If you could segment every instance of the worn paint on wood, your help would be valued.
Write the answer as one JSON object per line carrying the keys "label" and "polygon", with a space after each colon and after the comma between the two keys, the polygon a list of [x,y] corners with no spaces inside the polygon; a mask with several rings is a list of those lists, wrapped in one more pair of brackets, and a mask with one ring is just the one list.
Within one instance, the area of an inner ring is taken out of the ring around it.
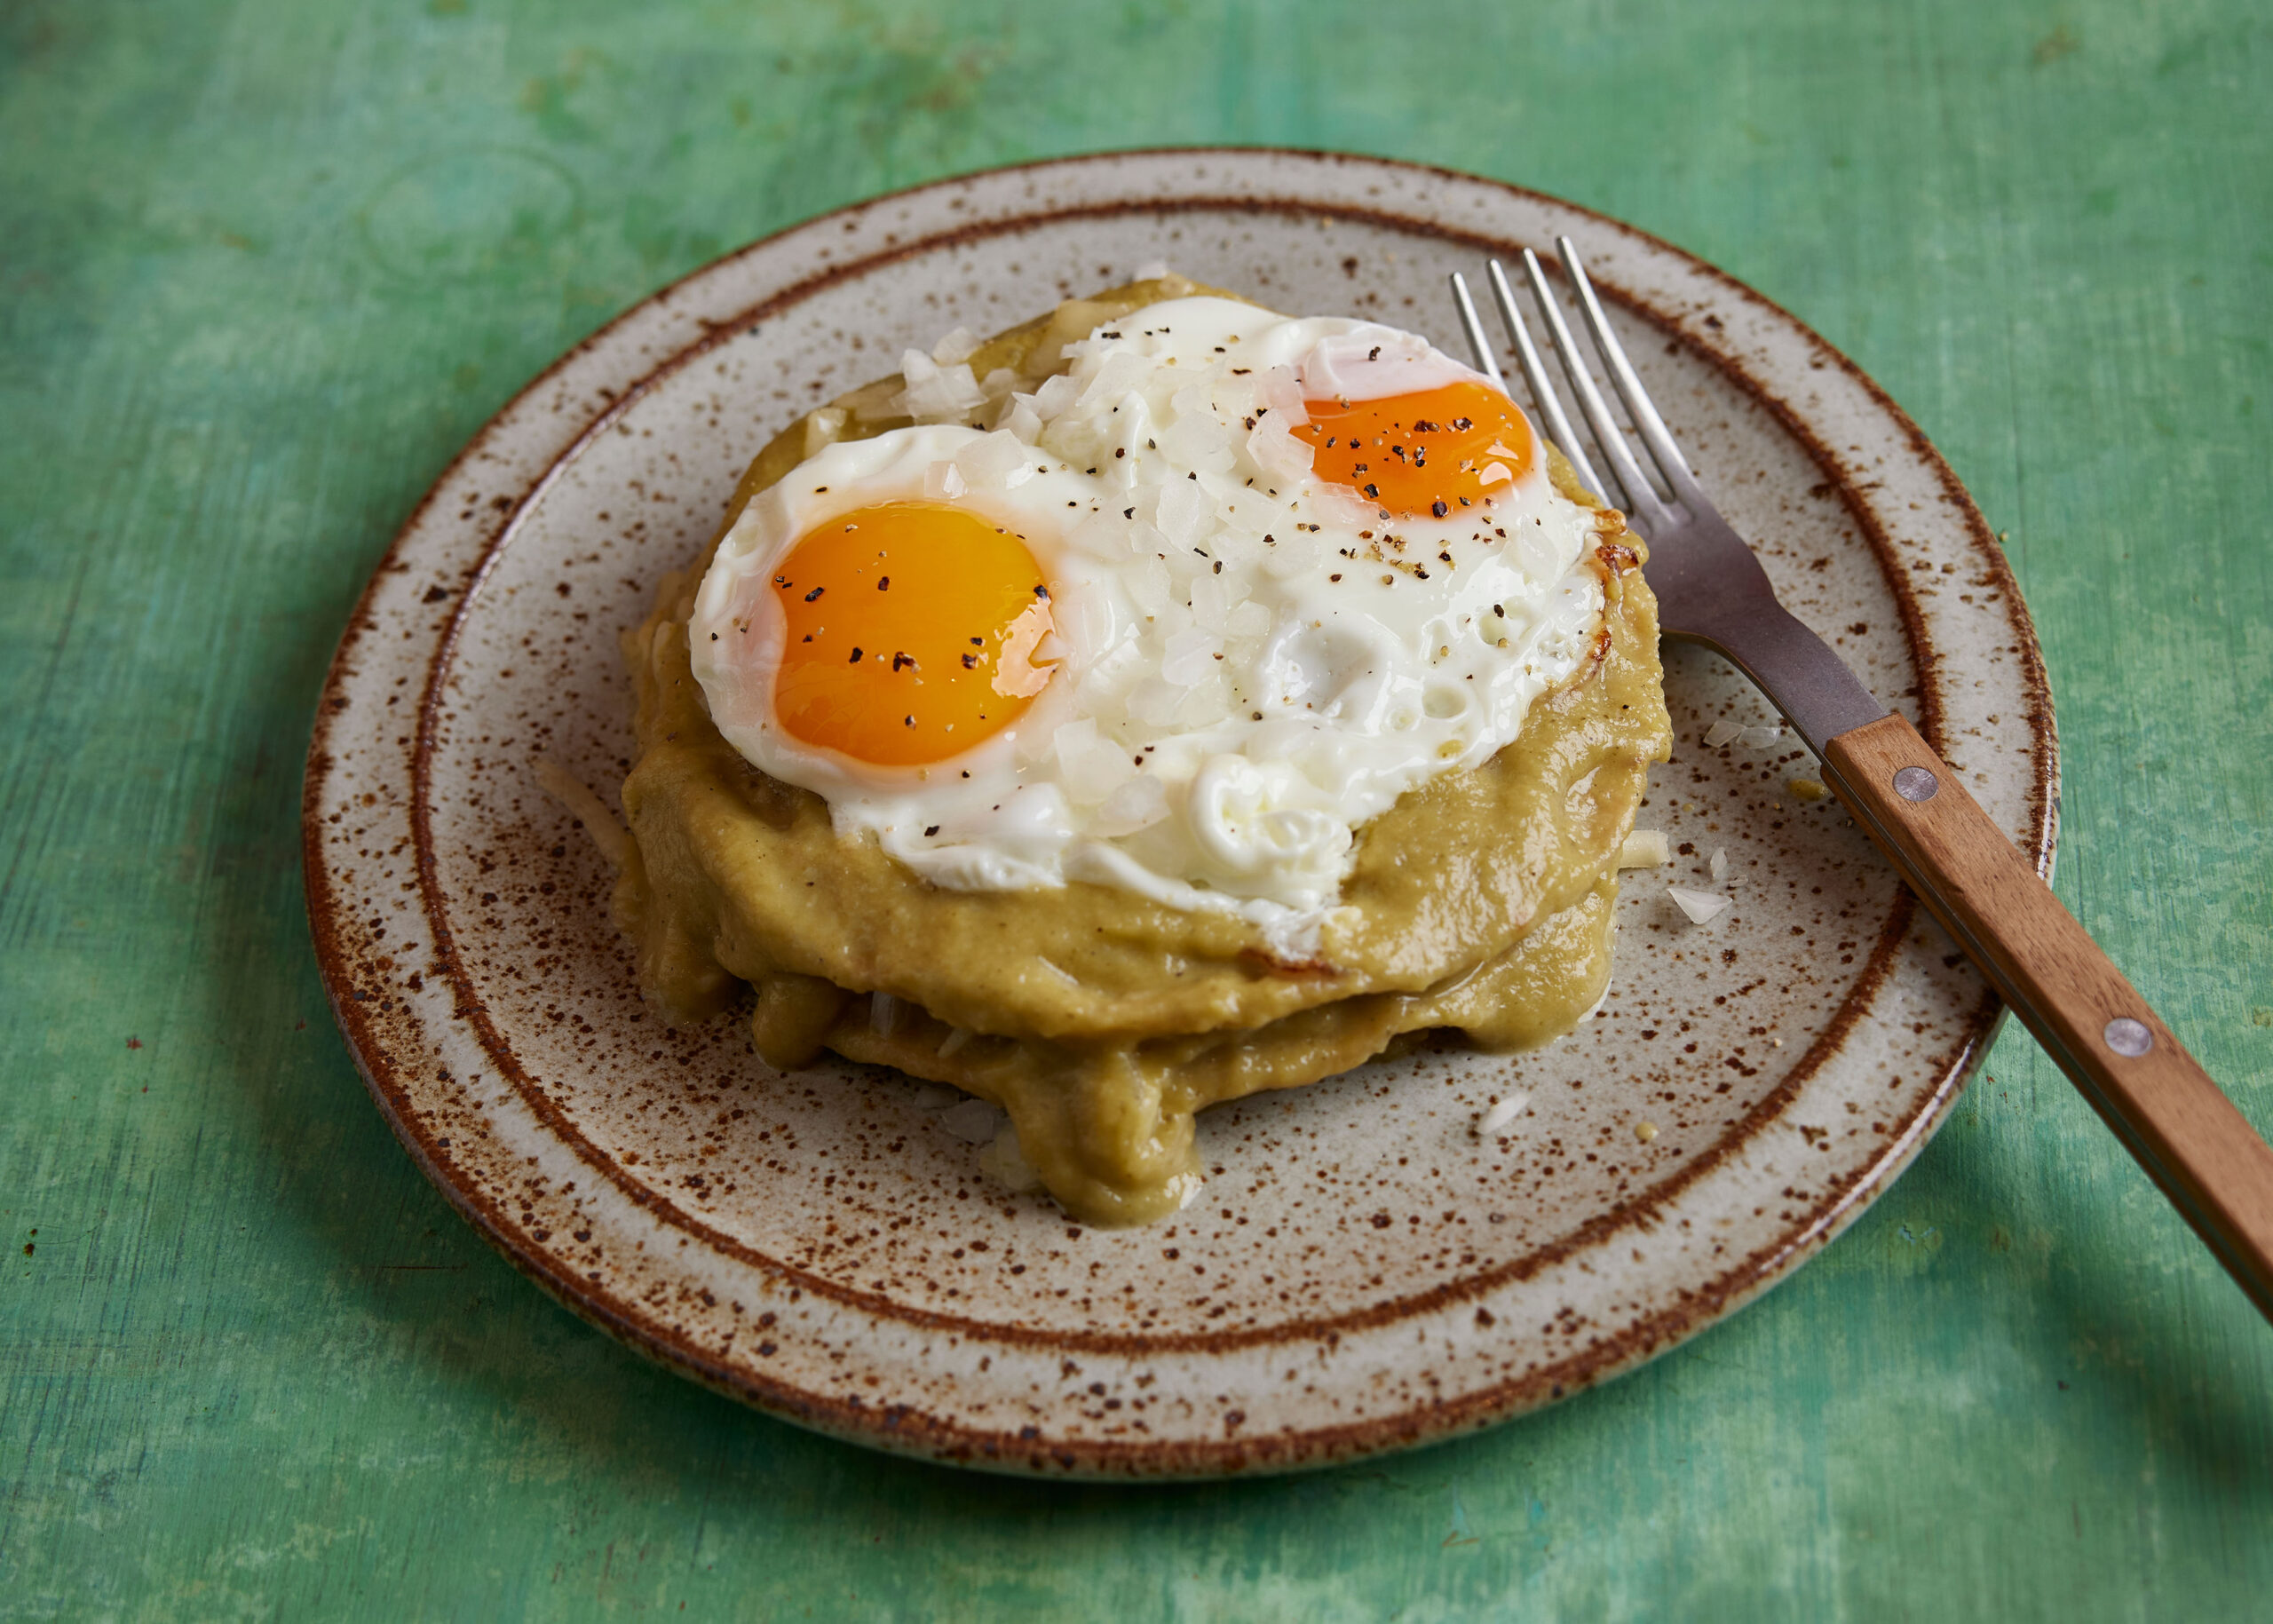
{"label": "worn paint on wood", "polygon": [[[2266,414],[2273,408],[2273,125],[2261,106],[2273,27],[2243,4],[1449,7],[1202,4],[775,6],[25,3],[0,20],[0,1615],[66,1617],[982,1614],[1427,1619],[1491,1612],[1766,1617],[2242,1615],[2273,1574],[2273,1337],[2032,1044],[2012,1033],[1939,1140],[1862,1224],[1769,1299],[1642,1374],[1488,1437],[1374,1466],[1287,1482],[1125,1492],[973,1481],[797,1435],[654,1370],[554,1309],[478,1243],[409,1167],[361,1093],[325,1014],[298,910],[297,765],[323,661],[384,541],[457,445],[532,372],[609,314],[726,246],[855,197],[980,164],[1109,146],[1227,139],[1343,147],[1456,165],[1565,194],[1664,234],[1760,286],[1857,358],[1931,432],[2000,530],[2036,614],[2061,712],[2067,798],[2059,891],[2261,1128],[2273,1125],[2273,799]],[[1673,88],[1601,115],[1605,87],[1628,71]]]}

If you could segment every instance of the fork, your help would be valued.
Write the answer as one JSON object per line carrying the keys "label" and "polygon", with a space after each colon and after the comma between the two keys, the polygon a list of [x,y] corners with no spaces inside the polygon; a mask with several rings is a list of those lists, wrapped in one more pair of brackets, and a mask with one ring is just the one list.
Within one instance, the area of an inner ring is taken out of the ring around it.
{"label": "fork", "polygon": [[[1490,289],[1550,439],[1592,491],[1620,499],[1628,521],[1651,544],[1645,574],[1657,597],[1665,636],[1703,644],[1738,666],[1781,711],[1822,762],[1826,783],[2262,1312],[2273,1319],[2273,1152],[1908,722],[1886,709],[1823,641],[1780,606],[1753,551],[1715,508],[1632,368],[1570,239],[1556,245],[1592,345],[1665,488],[1652,482],[1581,357],[1537,254],[1525,250],[1523,267],[1549,338],[1613,483],[1602,479],[1579,441],[1498,259],[1489,262]],[[1463,275],[1450,277],[1461,324],[1482,371],[1506,388]]]}

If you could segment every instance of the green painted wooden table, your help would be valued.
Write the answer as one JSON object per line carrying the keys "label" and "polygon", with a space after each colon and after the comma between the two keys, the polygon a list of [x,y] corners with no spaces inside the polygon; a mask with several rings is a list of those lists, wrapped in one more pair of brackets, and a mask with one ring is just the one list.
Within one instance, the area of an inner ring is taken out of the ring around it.
{"label": "green painted wooden table", "polygon": [[416,1174],[366,1099],[324,1009],[297,883],[297,779],[319,676],[367,571],[452,450],[555,353],[662,282],[742,241],[878,190],[1008,160],[1127,145],[1230,141],[1345,147],[1458,166],[1561,194],[1652,229],[1752,281],[1856,356],[1924,424],[2009,541],[2055,684],[2066,765],[2061,891],[2261,1127],[2273,1126],[2273,570],[2265,538],[2273,495],[2273,16],[2246,0],[1386,5],[1332,0],[901,3],[567,4],[526,0],[20,0],[0,9],[0,1617],[26,1618],[689,1616],[1282,1619],[1647,1616],[1832,1619],[2265,1617],[2273,1580],[2273,1338],[2026,1036],[2009,1033],[1936,1143],[1849,1234],[1768,1299],[1635,1375],[1478,1440],[1300,1480],[1142,1490],[1027,1486],[902,1464],[800,1435],[653,1368],[555,1308],[484,1248]]}

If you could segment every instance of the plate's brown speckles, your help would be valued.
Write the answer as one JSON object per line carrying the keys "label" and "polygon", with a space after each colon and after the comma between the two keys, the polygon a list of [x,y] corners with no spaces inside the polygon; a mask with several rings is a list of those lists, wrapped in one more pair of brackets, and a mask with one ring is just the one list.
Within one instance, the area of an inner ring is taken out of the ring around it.
{"label": "plate's brown speckles", "polygon": [[[336,1014],[378,1104],[420,1166],[514,1263],[579,1313],[708,1383],[808,1427],[931,1458],[1038,1475],[1164,1476],[1283,1470],[1445,1438],[1580,1390],[1675,1343],[1776,1280],[1838,1232],[1924,1143],[1993,1032],[1998,1008],[1834,805],[1792,799],[1813,764],[1739,679],[1696,649],[1667,651],[1677,745],[1641,817],[1667,833],[1675,864],[1628,883],[1616,989],[1598,1018],[1542,1053],[1508,1059],[1428,1046],[1310,1089],[1242,1100],[1202,1119],[1208,1185],[1187,1210],[1146,1231],[1100,1233],[990,1184],[924,1090],[871,1067],[769,1073],[732,1020],[675,1033],[642,1005],[606,915],[606,867],[534,778],[550,755],[612,800],[630,750],[615,633],[641,616],[655,578],[698,549],[744,461],[782,421],[954,324],[995,328],[1154,258],[1295,309],[1392,308],[1437,337],[1443,271],[1569,233],[1597,269],[1648,382],[1788,602],[1943,745],[2010,833],[2049,862],[2056,772],[2049,701],[2025,613],[1997,544],[1938,456],[1871,381],[1784,312],[1656,239],[1548,198],[1446,172],[1329,154],[1172,151],[1036,164],[881,198],[756,245],[689,277],[583,343],[529,386],[447,469],[396,540],[351,622],[319,707],[303,808],[310,915]],[[1696,928],[1665,899],[1667,882],[1726,890],[1735,906]],[[1528,1099],[1506,1135],[1478,1137],[1477,1118],[1513,1092]],[[1708,748],[1717,721],[1754,731]]]}

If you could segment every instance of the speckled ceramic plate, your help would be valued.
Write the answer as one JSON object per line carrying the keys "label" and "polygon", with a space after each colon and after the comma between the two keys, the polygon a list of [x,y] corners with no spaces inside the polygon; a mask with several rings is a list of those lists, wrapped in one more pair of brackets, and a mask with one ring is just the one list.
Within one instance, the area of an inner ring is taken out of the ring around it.
{"label": "speckled ceramic plate", "polygon": [[[671,1032],[644,1008],[606,912],[607,867],[535,776],[549,755],[612,798],[632,746],[616,633],[643,616],[657,574],[697,551],[748,458],[783,422],[958,325],[994,330],[1158,260],[1295,312],[1351,312],[1417,328],[1453,348],[1444,273],[1568,233],[1593,266],[1650,388],[1789,604],[1919,725],[2018,843],[2049,863],[2056,772],[2048,698],[2027,616],[1997,545],[1948,467],[1881,391],[1798,321],[1711,267],[1634,229],[1550,198],[1471,178],[1374,160],[1266,151],[1191,151],[1085,157],[949,181],[834,214],[735,253],[648,300],[562,359],[487,425],[436,484],[380,566],[345,638],[322,698],[305,791],[305,865],[313,935],[341,1026],[380,1106],[419,1165],[497,1248],[575,1311],[686,1374],[789,1420],[855,1441],[992,1470],[1116,1477],[1271,1471],[1414,1445],[1501,1421],[1627,1370],[1732,1311],[1825,1246],[1915,1155],[1986,1048],[1999,1006],[1833,803],[1804,803],[1786,787],[1813,766],[1746,686],[1708,654],[1669,647],[1667,687],[1679,740],[1641,815],[1680,855],[1626,886],[1614,991],[1598,1017],[1545,1051],[1513,1058],[1429,1051],[1205,1114],[1201,1199],[1152,1228],[1100,1232],[990,1183],[936,1089],[851,1065],[772,1074],[733,1020]],[[1668,900],[1667,883],[1726,892],[1734,905],[1700,927]],[[1477,1136],[1478,1115],[1517,1092],[1529,1100],[1506,1135]],[[1707,746],[1720,720],[1754,730]]]}

